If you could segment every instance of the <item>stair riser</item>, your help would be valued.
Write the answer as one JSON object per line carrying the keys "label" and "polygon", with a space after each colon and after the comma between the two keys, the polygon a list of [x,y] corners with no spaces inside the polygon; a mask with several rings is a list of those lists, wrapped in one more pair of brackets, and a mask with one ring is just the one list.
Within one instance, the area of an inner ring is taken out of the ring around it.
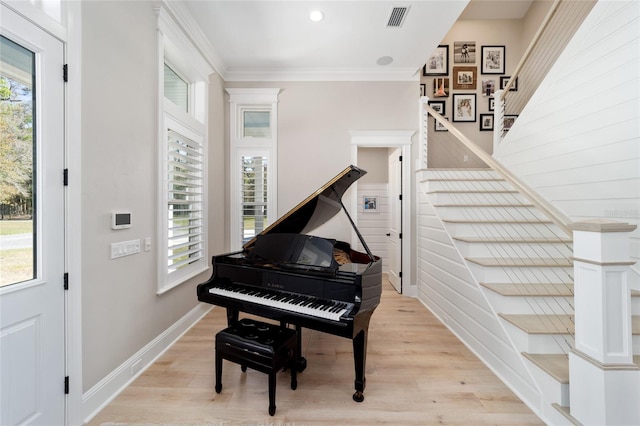
{"label": "stair riser", "polygon": [[488,289],[484,289],[488,299],[495,311],[505,314],[574,314],[573,297],[532,297],[504,296],[496,293]]}
{"label": "stair riser", "polygon": [[505,328],[511,337],[518,352],[525,352],[533,354],[565,354],[569,352],[574,344],[574,337],[568,334],[547,335],[543,334],[529,334],[505,320],[502,319]]}
{"label": "stair riser", "polygon": [[562,282],[569,283],[573,282],[573,267],[524,267],[520,268],[514,267],[484,267],[473,263],[467,262],[472,273],[478,282],[500,282],[504,283],[517,282],[530,282],[534,283],[557,282]]}
{"label": "stair riser", "polygon": [[512,189],[511,185],[504,181],[438,181],[430,180],[423,183],[424,187],[427,192],[436,191],[459,190],[490,191],[497,191],[510,190]]}
{"label": "stair riser", "polygon": [[555,224],[543,223],[545,224],[529,223],[520,224],[502,223],[483,223],[479,224],[461,223],[443,222],[448,233],[453,236],[465,237],[484,237],[486,236],[510,238],[525,236],[534,237],[550,237],[563,236],[564,234]]}
{"label": "stair riser", "polygon": [[525,357],[524,359],[541,391],[541,395],[544,395],[545,400],[550,404],[557,403],[564,406],[568,406],[569,404],[570,391],[568,383],[562,383],[557,380]]}
{"label": "stair riser", "polygon": [[455,206],[439,207],[436,206],[437,213],[441,218],[451,220],[464,220],[475,221],[479,220],[494,221],[535,221],[546,220],[545,216],[532,207],[459,207]]}
{"label": "stair riser", "polygon": [[[529,334],[504,319],[501,319],[507,331],[511,337],[518,352],[526,352],[532,354],[568,354],[575,344],[575,337],[569,334]],[[633,334],[632,339],[633,353],[636,354],[640,353],[640,335]]]}
{"label": "stair riser", "polygon": [[487,257],[514,258],[554,258],[559,257],[564,258],[568,258],[572,256],[572,250],[570,245],[559,243],[540,244],[536,243],[470,243],[454,239],[454,243],[464,257],[479,257],[483,258]]}
{"label": "stair riser", "polygon": [[438,179],[458,179],[462,178],[469,179],[501,179],[501,176],[496,172],[490,169],[482,170],[463,170],[459,169],[441,170],[430,169],[422,172],[421,177],[420,175],[421,180]]}
{"label": "stair riser", "polygon": [[462,193],[442,192],[438,193],[432,193],[428,194],[430,201],[434,204],[517,204],[529,204],[528,200],[523,196],[517,193],[487,193],[483,192],[479,193],[470,193],[466,192]]}

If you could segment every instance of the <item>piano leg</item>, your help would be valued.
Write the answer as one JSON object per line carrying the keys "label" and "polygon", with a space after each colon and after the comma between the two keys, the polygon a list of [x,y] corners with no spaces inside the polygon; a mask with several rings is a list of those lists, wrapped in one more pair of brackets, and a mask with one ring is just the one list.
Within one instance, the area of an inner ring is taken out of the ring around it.
{"label": "piano leg", "polygon": [[364,396],[363,392],[365,388],[366,381],[365,374],[366,357],[367,335],[367,329],[360,331],[353,339],[353,347],[355,371],[355,392],[353,395],[353,400],[357,402],[361,402],[364,400]]}
{"label": "piano leg", "polygon": [[230,326],[237,323],[239,319],[239,312],[237,309],[233,309],[228,307],[226,308],[227,316],[227,325]]}
{"label": "piano leg", "polygon": [[297,358],[296,362],[297,372],[301,372],[305,370],[307,365],[307,360],[302,355],[302,327],[295,323],[295,327],[297,334]]}

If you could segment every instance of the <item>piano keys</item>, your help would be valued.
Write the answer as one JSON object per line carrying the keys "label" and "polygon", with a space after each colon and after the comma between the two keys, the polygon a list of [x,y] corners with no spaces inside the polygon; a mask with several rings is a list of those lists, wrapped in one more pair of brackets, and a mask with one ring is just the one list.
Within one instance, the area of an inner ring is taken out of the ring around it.
{"label": "piano keys", "polygon": [[[355,392],[352,399],[360,403],[364,398],[367,333],[370,319],[380,300],[382,259],[372,254],[341,201],[342,196],[350,186],[367,172],[354,166],[349,166],[326,184],[243,246],[242,251],[214,256],[212,260],[213,274],[208,281],[199,285],[197,289],[198,300],[226,308],[229,325],[238,321],[240,311],[280,321],[284,324],[293,324],[298,330],[298,371],[304,370],[307,361],[301,355],[301,327],[308,328],[351,339],[353,343],[355,375]],[[355,251],[347,242],[315,236],[309,233],[343,210],[366,252]]]}

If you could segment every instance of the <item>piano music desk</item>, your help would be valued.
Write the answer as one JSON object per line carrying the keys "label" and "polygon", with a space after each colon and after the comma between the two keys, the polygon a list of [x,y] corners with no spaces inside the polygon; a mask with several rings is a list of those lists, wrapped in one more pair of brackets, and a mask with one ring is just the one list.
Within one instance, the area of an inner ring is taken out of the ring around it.
{"label": "piano music desk", "polygon": [[297,386],[297,369],[295,364],[297,357],[297,334],[295,330],[246,318],[243,319],[216,334],[216,349],[215,366],[216,382],[215,389],[216,393],[220,393],[222,389],[221,379],[222,375],[222,361],[225,359],[241,365],[243,373],[248,367],[269,375],[269,414],[273,416],[276,410],[275,399],[276,373],[283,368],[288,366],[291,372],[291,389],[295,390]]}

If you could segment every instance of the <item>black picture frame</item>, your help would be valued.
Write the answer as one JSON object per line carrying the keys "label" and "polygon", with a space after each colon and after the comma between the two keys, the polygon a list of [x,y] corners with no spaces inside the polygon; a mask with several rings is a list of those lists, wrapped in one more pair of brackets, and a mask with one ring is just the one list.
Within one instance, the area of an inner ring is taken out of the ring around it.
{"label": "black picture frame", "polygon": [[481,74],[505,74],[505,59],[506,51],[504,45],[488,45],[484,46],[481,46]]}
{"label": "black picture frame", "polygon": [[503,124],[504,122],[503,128],[504,132],[506,132],[510,130],[518,116],[519,115],[504,115],[504,119]]}
{"label": "black picture frame", "polygon": [[421,83],[420,86],[420,97],[422,97],[426,96],[426,85],[425,83]]}
{"label": "black picture frame", "polygon": [[495,108],[495,99],[494,97],[490,97],[488,100],[488,111],[493,112]]}
{"label": "black picture frame", "polygon": [[[437,132],[446,132],[449,130],[444,126],[438,121],[434,119],[434,131]],[[448,117],[444,116],[443,117],[444,119],[448,121],[449,120]]]}
{"label": "black picture frame", "polygon": [[449,67],[449,45],[439,45],[429,58],[423,67],[423,76],[447,76]]}
{"label": "black picture frame", "polygon": [[476,122],[476,93],[454,93],[452,96],[453,104],[453,108],[452,112],[453,118],[453,122]]}
{"label": "black picture frame", "polygon": [[[511,78],[511,76],[501,76],[500,79],[500,89],[503,90],[505,89],[508,83]],[[518,89],[518,78],[517,76],[514,83],[509,90],[510,91],[517,91]]]}
{"label": "black picture frame", "polygon": [[445,113],[446,101],[442,100],[437,100],[433,101],[432,100],[428,101],[428,103],[429,107],[430,106],[435,110],[441,114],[439,115],[445,115]]}
{"label": "black picture frame", "polygon": [[494,127],[494,115],[492,114],[480,114],[479,126],[479,130],[482,131],[493,131]]}

